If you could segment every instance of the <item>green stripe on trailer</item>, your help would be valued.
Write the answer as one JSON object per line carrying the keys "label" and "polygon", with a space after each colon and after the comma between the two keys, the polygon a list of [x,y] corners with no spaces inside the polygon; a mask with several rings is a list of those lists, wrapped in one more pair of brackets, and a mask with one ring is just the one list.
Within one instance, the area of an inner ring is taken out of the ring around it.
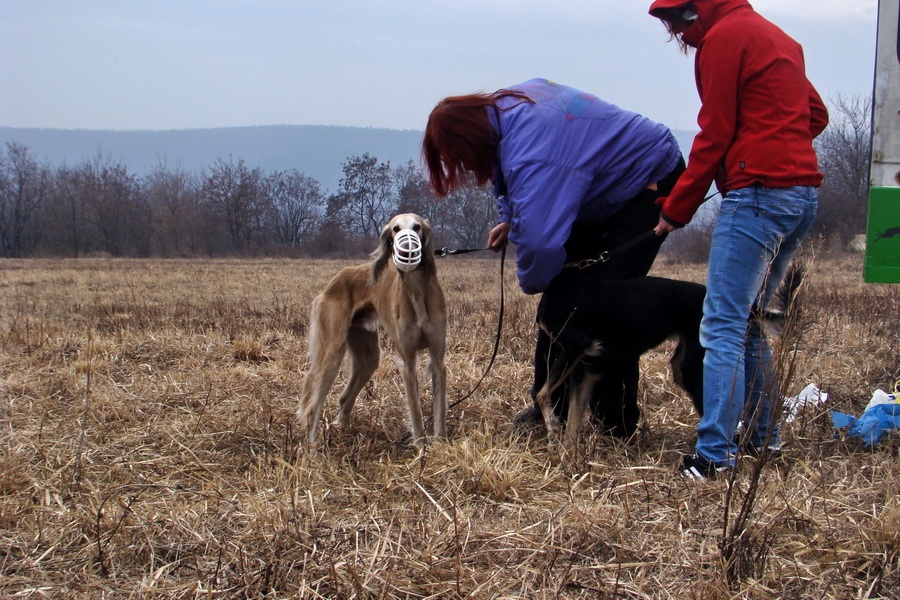
{"label": "green stripe on trailer", "polygon": [[864,281],[871,283],[900,283],[900,187],[870,187],[864,271]]}

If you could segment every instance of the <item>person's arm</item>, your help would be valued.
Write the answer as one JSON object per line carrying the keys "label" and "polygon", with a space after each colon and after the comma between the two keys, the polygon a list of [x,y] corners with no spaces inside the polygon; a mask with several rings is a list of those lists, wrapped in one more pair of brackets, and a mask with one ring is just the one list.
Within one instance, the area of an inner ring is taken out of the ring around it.
{"label": "person's arm", "polygon": [[810,123],[810,132],[813,138],[816,138],[827,126],[829,122],[829,116],[828,111],[818,92],[810,82],[809,84],[809,94],[810,114],[811,118]]}
{"label": "person's arm", "polygon": [[662,213],[669,224],[686,225],[698,209],[721,168],[736,131],[741,67],[741,47],[735,44],[720,43],[716,40],[707,40],[698,56],[697,68],[702,105],[698,115],[699,132],[694,139],[685,170],[667,198],[661,199]]}
{"label": "person's arm", "polygon": [[498,216],[498,223],[511,223],[512,219],[512,208],[507,194],[501,194],[496,197]]}
{"label": "person's arm", "polygon": [[509,240],[516,245],[518,279],[521,288],[527,295],[543,292],[561,271],[566,259],[565,245],[579,211],[581,203],[591,183],[591,178],[581,172],[553,165],[539,164],[522,165],[507,181],[509,195],[513,211],[512,226],[509,232]]}
{"label": "person's arm", "polygon": [[498,191],[495,187],[498,216],[498,222],[496,226],[491,229],[488,235],[487,247],[496,252],[502,250],[507,246],[509,232],[511,228],[512,216],[512,207],[506,193]]}

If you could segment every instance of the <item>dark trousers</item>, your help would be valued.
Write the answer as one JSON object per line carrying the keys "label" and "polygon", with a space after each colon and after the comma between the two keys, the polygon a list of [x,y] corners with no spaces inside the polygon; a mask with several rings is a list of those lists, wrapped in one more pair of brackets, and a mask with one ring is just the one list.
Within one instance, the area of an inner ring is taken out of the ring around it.
{"label": "dark trousers", "polygon": [[[655,204],[658,198],[668,195],[686,165],[682,159],[674,170],[657,184],[658,190],[645,190],[629,201],[617,212],[601,224],[590,226],[574,226],[566,245],[567,260],[571,262],[599,257],[604,251],[613,251],[613,256],[606,262],[599,262],[583,269],[585,278],[627,279],[647,275],[665,238],[661,236],[651,236],[619,253],[615,251],[657,226],[661,209]],[[593,419],[612,435],[628,438],[636,431],[640,415],[637,399],[639,375],[639,361],[623,360],[614,371],[618,375],[602,379],[595,384],[590,401]],[[535,371],[531,394],[534,399],[546,380],[548,368],[553,358],[553,348],[549,336],[539,328],[534,361]],[[566,420],[568,405],[568,390],[566,385],[561,385],[550,398],[556,413],[562,421]]]}

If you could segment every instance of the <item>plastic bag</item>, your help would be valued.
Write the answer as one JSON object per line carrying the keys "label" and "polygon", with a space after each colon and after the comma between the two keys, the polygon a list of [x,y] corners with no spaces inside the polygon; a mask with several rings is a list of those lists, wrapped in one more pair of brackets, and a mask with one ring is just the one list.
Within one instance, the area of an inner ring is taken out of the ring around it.
{"label": "plastic bag", "polygon": [[838,429],[847,429],[847,435],[860,438],[868,446],[873,446],[886,434],[900,427],[900,393],[888,393],[877,388],[862,415],[858,418],[848,414],[836,411],[830,411],[834,427]]}
{"label": "plastic bag", "polygon": [[815,406],[827,401],[828,394],[825,392],[821,392],[815,384],[809,384],[795,397],[784,398],[783,403],[783,407],[784,423],[792,423],[797,417],[800,410],[808,406]]}

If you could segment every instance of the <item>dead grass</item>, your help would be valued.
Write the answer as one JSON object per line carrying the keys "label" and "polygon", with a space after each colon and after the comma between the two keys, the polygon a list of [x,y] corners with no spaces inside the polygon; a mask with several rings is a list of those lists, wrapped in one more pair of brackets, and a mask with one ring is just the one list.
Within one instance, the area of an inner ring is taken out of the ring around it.
{"label": "dead grass", "polygon": [[[418,451],[400,444],[405,428],[400,381],[388,347],[382,366],[359,400],[351,428],[342,432],[326,426],[320,449],[305,450],[293,418],[305,356],[308,302],[343,263],[336,261],[92,261],[0,261],[0,585],[2,597],[103,598],[851,598],[897,597],[900,580],[900,471],[894,439],[869,450],[834,435],[826,407],[810,408],[786,428],[786,461],[763,468],[752,509],[729,565],[722,564],[726,482],[698,485],[680,480],[673,470],[681,454],[693,448],[696,420],[687,397],[670,383],[665,351],[654,352],[643,360],[642,402],[645,425],[640,441],[625,446],[595,435],[582,442],[575,460],[561,464],[540,438],[519,434],[510,427],[514,414],[529,402],[535,299],[521,295],[508,273],[506,319],[497,363],[475,395],[450,412],[451,440]],[[813,381],[830,394],[831,407],[858,415],[876,387],[890,388],[900,376],[900,301],[895,287],[862,284],[860,257],[816,263],[807,278],[810,322],[794,363],[793,393]],[[498,261],[455,257],[439,263],[450,311],[450,401],[465,395],[480,378],[492,350],[499,298]],[[736,479],[729,509],[735,511],[754,479],[749,459]],[[657,273],[702,281],[701,269],[660,264]]]}

